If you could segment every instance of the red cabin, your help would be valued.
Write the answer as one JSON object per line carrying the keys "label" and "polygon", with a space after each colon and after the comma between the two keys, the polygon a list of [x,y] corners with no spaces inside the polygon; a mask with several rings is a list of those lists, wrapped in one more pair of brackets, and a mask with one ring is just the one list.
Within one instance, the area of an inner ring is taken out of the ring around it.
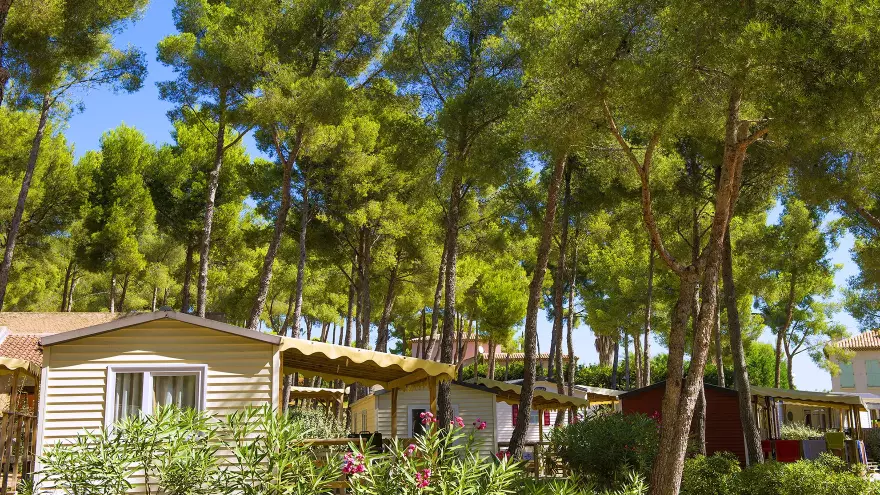
{"label": "red cabin", "polygon": [[[706,406],[706,444],[707,454],[725,451],[735,454],[744,466],[746,463],[746,452],[744,435],[740,419],[737,392],[734,390],[706,384],[705,388]],[[664,381],[650,386],[630,391],[620,395],[622,410],[624,414],[639,413],[650,415],[661,415],[666,382]]]}

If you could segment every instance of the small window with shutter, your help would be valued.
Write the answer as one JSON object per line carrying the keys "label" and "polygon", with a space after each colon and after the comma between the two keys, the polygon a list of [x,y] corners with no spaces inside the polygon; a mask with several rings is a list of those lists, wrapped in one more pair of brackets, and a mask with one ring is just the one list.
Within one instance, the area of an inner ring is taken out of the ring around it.
{"label": "small window with shutter", "polygon": [[841,388],[854,388],[855,386],[854,374],[853,367],[851,363],[840,363],[839,368],[840,366],[840,384]]}
{"label": "small window with shutter", "polygon": [[867,379],[867,386],[872,387],[880,387],[880,361],[876,360],[866,360],[865,363]]}

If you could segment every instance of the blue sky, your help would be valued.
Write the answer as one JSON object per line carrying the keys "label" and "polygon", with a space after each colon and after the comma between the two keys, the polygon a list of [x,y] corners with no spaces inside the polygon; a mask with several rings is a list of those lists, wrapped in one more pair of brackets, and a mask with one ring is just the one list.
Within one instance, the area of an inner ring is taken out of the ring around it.
{"label": "blue sky", "polygon": [[[116,37],[117,46],[132,45],[146,51],[150,72],[142,90],[133,94],[116,94],[108,90],[94,90],[83,96],[84,111],[71,117],[65,135],[74,145],[77,158],[89,150],[97,148],[101,134],[123,123],[136,127],[146,134],[147,139],[157,144],[168,140],[171,125],[165,114],[171,109],[171,105],[159,99],[156,82],[172,79],[175,75],[156,60],[156,45],[165,36],[175,32],[172,17],[173,0],[152,0],[143,18],[131,25]],[[794,366],[795,382],[799,389],[810,390],[828,390],[831,386],[828,374],[814,365],[806,355],[796,357]],[[850,257],[849,252],[853,244],[853,236],[847,235],[841,241],[840,246],[832,255],[833,262],[844,265],[835,278],[839,287],[844,286],[848,277],[856,273],[856,268]],[[587,328],[581,328],[576,333],[575,351],[582,363],[598,362],[598,356],[593,344],[593,335]],[[543,352],[547,352],[550,340],[551,326],[543,313],[539,317],[539,336]],[[857,324],[849,314],[841,313],[836,319],[847,326],[851,332],[857,332]],[[245,139],[245,143],[252,156],[260,155],[252,139]],[[774,337],[767,331],[760,340],[774,344]],[[659,349],[656,343],[652,349]]]}

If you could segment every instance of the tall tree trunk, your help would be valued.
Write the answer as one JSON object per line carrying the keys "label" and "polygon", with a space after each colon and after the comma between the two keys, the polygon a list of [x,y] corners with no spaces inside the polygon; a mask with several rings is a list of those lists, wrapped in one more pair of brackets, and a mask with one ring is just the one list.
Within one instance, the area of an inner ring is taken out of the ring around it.
{"label": "tall tree trunk", "polygon": [[739,414],[745,438],[747,454],[750,464],[764,463],[760,434],[752,405],[749,376],[744,349],[733,271],[731,238],[729,231],[725,234],[722,272],[724,285],[724,299],[728,323],[728,331],[731,347],[734,371],[734,381],[738,396]]}
{"label": "tall tree trunk", "polygon": [[[60,312],[64,312],[67,305],[68,297],[68,292],[70,288],[70,284],[72,277],[75,263],[72,257],[67,266],[64,279],[62,295],[59,310]],[[1,11],[0,15],[2,15]]]}
{"label": "tall tree trunk", "polygon": [[595,340],[594,344],[599,356],[599,363],[603,366],[611,366],[614,352],[615,339],[606,335],[599,335],[595,335]]}
{"label": "tall tree trunk", "polygon": [[151,311],[154,312],[157,310],[158,294],[159,289],[158,286],[154,286],[152,297],[151,306]]}
{"label": "tall tree trunk", "polygon": [[[577,280],[578,258],[578,249],[579,229],[577,226],[572,244],[572,260],[570,274],[567,325],[567,346],[569,359],[566,374],[566,380],[568,384],[568,396],[574,396],[574,381],[576,364],[575,359],[573,343],[573,331],[575,315],[574,305],[575,293],[575,288]],[[569,413],[569,422],[572,422],[577,412],[576,408],[572,407]],[[579,223],[577,217],[575,221],[576,227]]]}
{"label": "tall tree trunk", "polygon": [[[303,126],[298,126],[293,149],[286,160],[280,153],[281,149],[277,144],[278,157],[282,164],[281,201],[276,216],[273,233],[264,260],[259,279],[257,291],[247,322],[247,328],[257,330],[272,278],[274,262],[287,225],[287,219],[291,204],[292,172],[293,165],[298,161],[303,133]],[[307,171],[303,170],[302,205],[302,212],[300,224],[300,254],[297,269],[296,295],[297,299],[294,310],[296,316],[296,305],[301,306],[302,283],[300,267],[305,265],[305,240],[309,211],[309,183]],[[278,143],[278,137],[276,133],[274,142]],[[297,323],[293,322],[293,328],[297,329]]]}
{"label": "tall tree trunk", "polygon": [[24,212],[27,199],[37,163],[51,105],[50,95],[48,93],[43,97],[37,130],[33,139],[25,172],[12,218],[6,234],[6,242],[4,254],[0,267],[0,311],[2,311],[12,265],[14,251]]}
{"label": "tall tree trunk", "polygon": [[363,256],[362,258],[364,240],[362,231],[359,231],[358,238],[359,238],[357,262],[357,298],[355,306],[354,331],[355,332],[354,339],[356,348],[361,348],[362,344],[361,321],[363,309],[363,287],[364,283],[363,264]]}
{"label": "tall tree trunk", "polygon": [[700,388],[694,412],[694,416],[691,427],[691,438],[696,448],[697,453],[707,455],[706,444],[706,411],[705,388]]}
{"label": "tall tree trunk", "polygon": [[464,343],[463,338],[464,331],[463,322],[463,318],[460,314],[456,316],[456,329],[457,341],[454,353],[454,360],[458,367],[458,377],[460,381],[462,378],[462,373],[463,351],[464,350],[463,343]]}
{"label": "tall tree trunk", "polygon": [[421,313],[421,338],[420,343],[418,349],[420,354],[416,356],[416,352],[412,352],[414,358],[415,357],[425,359],[425,348],[427,344],[427,322],[426,307],[423,307]]}
{"label": "tall tree trunk", "polygon": [[226,118],[226,109],[227,93],[224,89],[220,93],[219,102],[220,116],[219,116],[213,167],[209,174],[207,183],[204,218],[199,253],[199,270],[197,288],[197,303],[196,314],[200,317],[205,317],[207,300],[208,275],[210,258],[210,247],[216,197],[225,150],[225,134],[227,125]]}
{"label": "tall tree trunk", "polygon": [[787,333],[790,327],[793,317],[795,290],[796,283],[794,274],[792,274],[789,290],[786,302],[786,318],[782,327],[777,330],[777,339],[775,353],[775,369],[774,388],[780,388],[781,378],[781,360],[784,346],[786,342]]}
{"label": "tall tree trunk", "polygon": [[363,260],[361,278],[361,286],[360,293],[362,294],[361,319],[361,341],[359,345],[360,348],[366,348],[369,340],[372,309],[372,305],[370,289],[370,272],[372,260],[371,248],[372,246],[372,233],[370,228],[363,227],[363,247],[362,258]]}
{"label": "tall tree trunk", "polygon": [[115,273],[111,273],[110,285],[109,294],[109,301],[108,305],[110,314],[115,313],[116,307],[116,283],[117,281]]}
{"label": "tall tree trunk", "polygon": [[[287,306],[281,326],[279,331],[279,335],[287,336],[290,329],[291,324],[293,316],[293,309],[295,302],[295,293],[293,290],[288,297]],[[271,308],[270,313],[271,315]]]}
{"label": "tall tree trunk", "polygon": [[653,297],[653,280],[654,272],[655,250],[653,243],[651,243],[650,249],[648,269],[648,283],[646,301],[645,321],[644,326],[644,354],[643,361],[644,363],[642,383],[646,386],[650,385],[652,380],[651,373],[650,338],[652,327]]}
{"label": "tall tree trunk", "polygon": [[188,240],[186,250],[183,279],[181,294],[181,312],[186,313],[190,313],[190,295],[191,291],[190,287],[192,274],[193,257],[195,248],[191,240]]}
{"label": "tall tree trunk", "polygon": [[[563,379],[562,345],[563,341],[563,328],[565,315],[564,306],[564,290],[567,262],[568,241],[570,217],[571,170],[570,166],[565,172],[564,179],[564,192],[562,200],[563,208],[561,221],[562,223],[559,250],[558,264],[554,281],[554,303],[553,350],[550,356],[552,362],[547,366],[555,366],[554,373],[548,373],[548,377],[553,377],[557,386],[557,392],[562,395],[566,394]],[[563,414],[557,414],[556,426],[562,426]]]}
{"label": "tall tree trunk", "polygon": [[130,273],[126,273],[123,280],[123,284],[119,302],[118,306],[119,312],[125,312],[125,304],[127,296],[128,289],[130,277]]}
{"label": "tall tree trunk", "polygon": [[166,286],[163,291],[162,302],[161,304],[163,307],[167,307],[168,289],[168,287]]}
{"label": "tall tree trunk", "polygon": [[642,379],[643,375],[642,370],[642,357],[641,346],[640,331],[633,337],[633,377],[636,389],[643,387]]}
{"label": "tall tree trunk", "polygon": [[[721,387],[726,387],[726,379],[724,371],[721,325],[721,310],[720,299],[716,304],[715,333],[714,331],[715,349],[715,359],[718,377],[718,385]],[[716,297],[720,298],[721,296],[720,291],[716,291]]]}
{"label": "tall tree trunk", "polygon": [[379,352],[387,352],[387,348],[390,336],[389,328],[389,324],[396,295],[396,290],[397,276],[401,255],[398,251],[395,263],[389,273],[389,281],[383,306],[383,310],[378,327],[377,332],[376,350]]}
{"label": "tall tree trunk", "polygon": [[73,295],[79,278],[75,273],[72,278],[71,285],[68,294],[65,311],[67,312],[71,312],[73,307],[74,301]]}
{"label": "tall tree trunk", "polygon": [[344,345],[349,346],[352,344],[352,332],[354,323],[353,316],[353,312],[357,296],[357,288],[358,271],[357,254],[354,254],[352,261],[351,273],[349,279],[349,288],[344,337]]}
{"label": "tall tree trunk", "polygon": [[625,386],[628,391],[631,387],[630,375],[631,373],[630,367],[629,350],[629,334],[624,331],[624,374]]}
{"label": "tall tree trunk", "polygon": [[487,378],[493,380],[495,379],[495,370],[496,364],[495,360],[496,352],[496,343],[493,337],[490,336],[488,343],[489,348],[488,353]]}
{"label": "tall tree trunk", "polygon": [[613,349],[613,358],[611,376],[611,389],[618,389],[619,379],[618,369],[619,365],[619,342],[615,341]]}
{"label": "tall tree trunk", "polygon": [[[446,237],[445,241],[446,251],[446,263],[444,288],[445,298],[440,357],[441,362],[452,364],[454,359],[453,350],[453,343],[456,318],[457,272],[459,221],[462,196],[462,177],[457,175],[452,179],[449,208],[447,214]],[[453,419],[451,399],[451,382],[444,381],[439,384],[438,390],[437,405],[439,424],[444,426],[449,424]]]}
{"label": "tall tree trunk", "polygon": [[511,435],[509,451],[513,457],[519,457],[528,431],[536,376],[537,358],[537,318],[541,300],[541,291],[549,258],[552,237],[556,221],[556,212],[560,187],[561,187],[567,159],[567,151],[556,157],[553,173],[548,192],[545,216],[543,222],[541,235],[533,277],[530,283],[524,334],[525,346],[524,374],[519,409],[514,430]]}
{"label": "tall tree trunk", "polygon": [[789,342],[787,339],[785,343],[785,348],[787,368],[786,372],[788,383],[788,387],[791,389],[795,389],[793,378],[793,354],[790,348]]}
{"label": "tall tree trunk", "polygon": [[0,0],[0,105],[2,105],[5,92],[5,86],[10,76],[9,71],[5,68],[4,61],[4,56],[5,54],[3,50],[4,42],[3,34],[7,18],[14,0]]}
{"label": "tall tree trunk", "polygon": [[443,299],[448,252],[448,248],[444,238],[444,244],[441,256],[440,265],[438,271],[438,277],[434,295],[431,323],[431,333],[426,346],[425,342],[422,343],[423,355],[423,359],[433,359],[436,345],[438,341],[438,334],[441,306]]}

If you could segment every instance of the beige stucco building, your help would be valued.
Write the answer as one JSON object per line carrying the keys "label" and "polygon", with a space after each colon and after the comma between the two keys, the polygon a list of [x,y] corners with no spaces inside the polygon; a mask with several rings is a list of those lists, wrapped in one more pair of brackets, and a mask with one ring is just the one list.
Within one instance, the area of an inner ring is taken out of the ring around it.
{"label": "beige stucco building", "polygon": [[880,329],[855,335],[832,344],[837,347],[851,351],[853,355],[849,362],[838,362],[840,373],[831,376],[832,392],[846,393],[860,395],[870,411],[862,413],[862,424],[866,427],[876,421],[880,420]]}

